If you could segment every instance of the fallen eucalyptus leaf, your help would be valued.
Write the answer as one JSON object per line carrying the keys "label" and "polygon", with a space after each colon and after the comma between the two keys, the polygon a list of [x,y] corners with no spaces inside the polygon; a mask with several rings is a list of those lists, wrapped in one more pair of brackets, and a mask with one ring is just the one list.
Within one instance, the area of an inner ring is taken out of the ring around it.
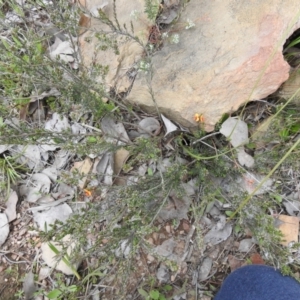
{"label": "fallen eucalyptus leaf", "polygon": [[52,118],[46,122],[44,128],[52,132],[59,132],[66,131],[70,129],[70,125],[68,120],[66,116],[62,116],[59,114],[55,112],[54,114],[53,112]]}
{"label": "fallen eucalyptus leaf", "polygon": [[170,271],[166,265],[162,263],[161,263],[156,273],[156,277],[160,283],[167,283],[170,279]]}
{"label": "fallen eucalyptus leaf", "polygon": [[118,257],[123,257],[128,258],[129,255],[132,247],[131,246],[129,240],[125,239],[127,240],[123,240],[119,243],[120,245],[115,251],[115,255]]}
{"label": "fallen eucalyptus leaf", "polygon": [[6,215],[8,219],[8,222],[10,222],[16,219],[17,216],[16,211],[16,205],[18,201],[18,196],[16,192],[14,191],[12,192],[11,192],[9,197],[7,201],[6,202],[6,208],[4,212]]}
{"label": "fallen eucalyptus leaf", "polygon": [[[78,273],[76,271],[81,262],[81,261],[77,256],[77,260],[72,265],[68,258],[73,257],[72,255],[76,246],[75,239],[70,235],[66,235],[62,240],[63,245],[67,248],[67,256],[65,256],[61,259],[57,259],[57,257],[62,251],[62,245],[57,242],[43,243],[41,246],[42,258],[48,266],[62,272],[67,275],[73,275]],[[58,251],[52,251],[56,249]]]}
{"label": "fallen eucalyptus leaf", "polygon": [[41,192],[43,194],[48,194],[50,190],[51,182],[50,178],[45,174],[41,173],[34,173],[31,178],[31,182],[32,182],[34,186],[38,186],[40,187],[39,192]]}
{"label": "fallen eucalyptus leaf", "polygon": [[161,117],[163,121],[166,128],[166,131],[165,136],[166,136],[170,133],[174,131],[178,130],[178,127],[175,125],[167,118],[162,114],[161,113]]}
{"label": "fallen eucalyptus leaf", "polygon": [[238,249],[240,252],[247,253],[249,252],[254,244],[254,243],[252,238],[247,238],[249,239],[244,239],[240,241],[239,247]]}
{"label": "fallen eucalyptus leaf", "polygon": [[56,168],[52,167],[47,167],[49,168],[46,168],[40,172],[48,176],[49,178],[52,182],[56,182],[58,176],[58,172]]}
{"label": "fallen eucalyptus leaf", "polygon": [[68,150],[60,149],[55,155],[55,159],[52,166],[58,170],[64,168],[68,161],[70,156],[70,152]]}
{"label": "fallen eucalyptus leaf", "polygon": [[284,200],[283,203],[284,206],[290,216],[299,216],[300,208],[300,201],[292,200],[287,200],[289,201]]}
{"label": "fallen eucalyptus leaf", "polygon": [[246,166],[248,168],[252,168],[254,165],[254,158],[252,156],[245,152],[246,151],[242,148],[238,148],[237,151],[237,157],[239,162],[242,166]]}
{"label": "fallen eucalyptus leaf", "polygon": [[128,136],[124,126],[121,122],[116,124],[114,120],[111,117],[107,116],[101,120],[101,128],[104,134],[105,134],[105,138],[107,142],[116,143],[117,140],[117,145],[123,145],[131,142]]}
{"label": "fallen eucalyptus leaf", "polygon": [[220,221],[218,221],[216,225],[213,226],[211,230],[209,230],[207,234],[204,237],[204,243],[207,243],[213,245],[213,246],[218,244],[225,240],[231,235],[232,231],[232,226],[230,223],[226,223],[226,217],[221,215],[220,217]]}
{"label": "fallen eucalyptus leaf", "polygon": [[114,173],[117,177],[118,176],[122,169],[124,164],[125,164],[130,154],[126,149],[120,148],[122,149],[118,149],[114,154]]}
{"label": "fallen eucalyptus leaf", "polygon": [[71,43],[69,40],[63,41],[56,37],[55,40],[54,44],[49,47],[49,54],[52,59],[56,59],[57,57],[61,60],[65,62],[73,62],[74,60],[73,54],[76,52],[76,46],[74,49],[73,45],[77,44],[75,43]]}
{"label": "fallen eucalyptus leaf", "polygon": [[21,164],[23,165],[27,165],[30,169],[35,169],[35,171],[39,171],[39,170],[43,169],[44,166],[41,160],[40,150],[38,146],[36,145],[29,145],[25,146],[19,145],[13,146],[15,147],[10,148],[10,151],[15,158],[16,156],[16,161]]}
{"label": "fallen eucalyptus leaf", "polygon": [[33,211],[33,214],[34,220],[37,224],[38,225],[40,230],[45,231],[45,226],[47,226],[47,229],[51,229],[49,225],[53,225],[54,224],[56,220],[60,221],[64,224],[68,219],[72,213],[72,210],[70,206],[65,203],[60,205],[49,208],[46,208],[47,210],[41,212],[35,211]]}

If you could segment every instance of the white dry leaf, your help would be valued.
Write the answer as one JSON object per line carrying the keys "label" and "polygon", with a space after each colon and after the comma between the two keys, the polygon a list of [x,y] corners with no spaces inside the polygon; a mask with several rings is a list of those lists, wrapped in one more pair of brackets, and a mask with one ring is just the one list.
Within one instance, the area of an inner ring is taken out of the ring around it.
{"label": "white dry leaf", "polygon": [[50,91],[45,91],[40,94],[36,93],[33,93],[30,97],[30,102],[34,102],[38,100],[41,100],[47,97],[52,96],[58,97],[62,94],[55,88],[51,88]]}
{"label": "white dry leaf", "polygon": [[31,178],[31,182],[32,182],[34,186],[39,186],[40,188],[39,192],[40,191],[43,194],[48,194],[50,190],[51,185],[51,181],[49,177],[45,174],[41,173],[34,173]]}
{"label": "white dry leaf", "polygon": [[131,186],[137,184],[139,180],[139,177],[137,176],[131,175],[133,176],[128,176],[127,181],[127,186]]}
{"label": "white dry leaf", "polygon": [[14,191],[12,191],[7,201],[6,202],[6,208],[4,212],[7,216],[9,222],[10,222],[16,219],[17,216],[16,211],[16,205],[18,201],[18,196],[16,192]]}
{"label": "white dry leaf", "polygon": [[87,129],[78,123],[76,122],[74,122],[71,126],[71,130],[74,135],[82,135],[87,133]]}
{"label": "white dry leaf", "polygon": [[191,202],[191,198],[187,196],[183,195],[179,197],[176,196],[174,192],[171,192],[169,196],[168,201],[165,206],[161,209],[158,215],[158,219],[161,221],[165,221],[173,219],[181,220],[184,219],[188,219],[188,218],[187,214],[189,210]]}
{"label": "white dry leaf", "polygon": [[241,166],[246,166],[247,168],[251,168],[253,167],[255,162],[253,157],[247,153],[245,151],[243,148],[238,148],[237,151],[237,157],[239,162]]}
{"label": "white dry leaf", "polygon": [[190,180],[186,183],[182,183],[181,186],[183,187],[185,191],[187,196],[191,196],[195,195],[196,191],[197,187],[198,189],[197,184],[198,186],[196,179],[192,179]]}
{"label": "white dry leaf", "polygon": [[45,174],[41,173],[34,173],[31,178],[30,185],[21,185],[19,190],[21,197],[22,195],[25,199],[24,200],[28,202],[33,203],[40,199],[44,195],[49,193],[51,185],[51,181],[49,177]]}
{"label": "white dry leaf", "polygon": [[161,113],[161,117],[163,121],[166,128],[166,131],[165,136],[166,136],[170,133],[174,131],[178,130],[178,127],[175,125],[167,118],[162,114]]}
{"label": "white dry leaf", "polygon": [[157,168],[159,171],[163,173],[167,171],[167,169],[173,165],[171,161],[170,162],[170,158],[164,158],[163,160],[159,160],[158,163]]}
{"label": "white dry leaf", "polygon": [[34,274],[30,271],[31,272],[27,273],[24,279],[23,285],[23,289],[25,297],[25,300],[29,300],[32,299],[34,292],[35,294],[36,288],[36,287],[34,279]]}
{"label": "white dry leaf", "polygon": [[[174,300],[186,300],[187,298],[187,292],[184,292],[184,293],[177,295],[176,295],[171,299]],[[210,297],[206,298],[201,297],[203,298],[200,299],[206,300],[211,299]]]}
{"label": "white dry leaf", "polygon": [[[255,190],[260,183],[264,180],[265,176],[255,173],[248,172],[236,179],[236,181],[239,185],[239,187],[250,194]],[[263,184],[255,193],[255,195],[259,195],[263,194],[267,192],[271,189],[273,182],[273,180],[269,178]]]}
{"label": "white dry leaf", "polygon": [[52,167],[48,167],[41,171],[41,173],[42,173],[48,176],[49,178],[52,182],[56,182],[56,181],[58,177],[58,170],[56,168]]}
{"label": "white dry leaf", "polygon": [[249,143],[248,134],[248,127],[246,123],[240,119],[231,117],[226,120],[222,125],[220,131],[220,133],[224,135],[225,137],[229,138],[231,144],[235,148]]}
{"label": "white dry leaf", "polygon": [[41,205],[46,204],[53,203],[55,201],[53,197],[52,196],[48,194],[49,195],[45,195],[39,198],[37,202],[39,204],[43,204]]}
{"label": "white dry leaf", "polygon": [[46,122],[44,128],[52,132],[61,132],[66,131],[70,129],[70,125],[68,120],[66,116],[62,116],[59,114],[55,112],[52,116],[52,118]]}
{"label": "white dry leaf", "polygon": [[36,201],[42,197],[41,193],[40,192],[40,186],[31,186],[21,185],[19,189],[20,195],[23,196],[25,201],[32,203],[36,202]]}
{"label": "white dry leaf", "polygon": [[9,226],[8,219],[5,213],[0,213],[0,246],[2,246],[5,242],[9,234]]}
{"label": "white dry leaf", "polygon": [[299,217],[300,207],[300,201],[294,200],[284,200],[283,203],[283,205],[290,216],[295,216]]}
{"label": "white dry leaf", "polygon": [[162,263],[161,263],[159,268],[158,269],[156,273],[156,277],[160,283],[164,283],[169,282],[170,278],[170,271],[166,265]]}
{"label": "white dry leaf", "polygon": [[210,257],[206,257],[203,261],[200,267],[199,273],[199,277],[198,277],[200,281],[203,281],[207,279],[210,273],[212,267],[213,261]]}
{"label": "white dry leaf", "polygon": [[107,116],[101,120],[101,128],[104,134],[106,141],[112,143],[116,143],[117,141],[117,145],[124,145],[131,142],[125,129],[124,125],[121,123],[115,123],[115,122],[111,117]]}
{"label": "white dry leaf", "polygon": [[120,241],[119,246],[115,251],[115,254],[117,257],[121,257],[128,258],[128,257],[130,253],[132,248],[129,240],[128,239]]}
{"label": "white dry leaf", "polygon": [[204,243],[207,244],[216,245],[224,241],[231,235],[232,231],[232,226],[230,223],[226,223],[226,217],[222,215],[221,215],[219,220],[216,225],[213,226],[211,230],[209,230],[207,234],[204,237]]}
{"label": "white dry leaf", "polygon": [[174,249],[176,245],[176,242],[175,242],[173,237],[170,237],[172,238],[166,240],[160,245],[159,245],[154,249],[156,253],[157,254],[164,257],[168,257],[170,258],[172,256]]}
{"label": "white dry leaf", "polygon": [[58,170],[64,168],[68,161],[70,156],[70,152],[68,150],[60,149],[55,155],[55,159],[52,166]]}
{"label": "white dry leaf", "polygon": [[107,185],[112,185],[113,181],[114,167],[114,157],[113,153],[110,152],[108,153],[103,154],[100,160],[94,168],[93,171],[93,173],[97,174],[100,182],[102,181]]}
{"label": "white dry leaf", "polygon": [[[52,251],[50,247],[48,242],[46,242],[41,245],[42,258],[48,266],[62,272],[63,273],[67,275],[73,275],[74,273],[71,267],[64,262],[62,257],[59,261],[56,253]],[[77,248],[77,244],[74,239],[71,235],[67,235],[62,239],[63,247],[60,243],[51,240],[51,244],[61,253],[64,245],[67,249],[67,253],[69,257],[74,257],[73,253],[75,248]],[[73,269],[77,270],[81,262],[81,259],[77,257],[77,260],[72,264]]]}
{"label": "white dry leaf", "polygon": [[54,44],[49,48],[49,53],[51,58],[54,59],[58,58],[63,61],[68,63],[69,62],[73,62],[74,60],[73,54],[77,51],[76,43],[74,41],[73,45],[69,40],[63,41],[56,37],[55,40]]}
{"label": "white dry leaf", "polygon": [[35,169],[33,170],[37,171],[41,170],[44,166],[41,160],[40,151],[38,146],[36,145],[29,145],[25,146],[19,145],[15,145],[17,146],[14,146],[9,150],[12,155],[12,156],[16,157],[17,162],[23,165],[27,165],[30,169]]}
{"label": "white dry leaf", "polygon": [[140,167],[139,165],[138,172],[139,176],[141,176],[141,177],[145,175],[147,171],[148,168],[145,162],[144,165],[143,163]]}
{"label": "white dry leaf", "polygon": [[12,146],[8,145],[0,145],[0,154],[4,152],[10,148]]}
{"label": "white dry leaf", "polygon": [[131,153],[127,150],[123,148],[119,149],[114,153],[114,173],[117,177],[119,175],[130,154]]}
{"label": "white dry leaf", "polygon": [[51,268],[46,266],[42,266],[39,271],[38,280],[40,282],[45,279],[49,276],[50,276],[52,272]]}
{"label": "white dry leaf", "polygon": [[103,181],[105,185],[111,186],[113,183],[114,167],[114,159],[113,155],[111,155],[107,167],[104,178],[104,181]]}
{"label": "white dry leaf", "polygon": [[245,239],[241,240],[239,246],[238,251],[242,252],[243,253],[248,253],[251,249],[254,244],[253,239],[251,238],[247,238],[249,239]]}
{"label": "white dry leaf", "polygon": [[22,18],[20,17],[14,12],[9,11],[9,12],[6,13],[5,18],[5,23],[11,24],[12,23],[16,23],[20,24],[24,22]]}
{"label": "white dry leaf", "polygon": [[54,151],[60,147],[58,146],[51,140],[48,144],[40,144],[39,146],[41,154],[43,152]]}
{"label": "white dry leaf", "polygon": [[146,137],[151,137],[151,134],[156,136],[157,135],[159,134],[161,128],[158,120],[152,117],[148,117],[141,120],[138,125],[138,132],[142,134]]}
{"label": "white dry leaf", "polygon": [[18,118],[14,118],[14,117],[10,119],[7,119],[3,122],[7,125],[19,131],[20,131],[20,120]]}
{"label": "white dry leaf", "polygon": [[52,207],[51,208],[41,212],[33,210],[33,214],[34,220],[37,224],[40,230],[45,231],[45,226],[49,229],[51,229],[49,225],[53,225],[54,224],[56,220],[65,223],[69,218],[72,213],[72,209],[71,208],[68,204],[65,203],[63,204]]}
{"label": "white dry leaf", "polygon": [[72,199],[74,197],[75,193],[75,189],[72,187],[64,183],[60,183],[57,189],[57,191],[56,193],[52,193],[52,196],[56,199],[64,198],[65,197],[69,197],[69,199]]}

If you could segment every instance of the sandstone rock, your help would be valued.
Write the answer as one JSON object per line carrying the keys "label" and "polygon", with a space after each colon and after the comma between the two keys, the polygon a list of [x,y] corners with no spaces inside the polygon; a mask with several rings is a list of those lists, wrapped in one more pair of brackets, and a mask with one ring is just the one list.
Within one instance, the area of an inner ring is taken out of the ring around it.
{"label": "sandstone rock", "polygon": [[[251,1],[226,0],[222,1],[190,0],[180,13],[180,17],[171,28],[164,31],[175,31],[179,36],[179,43],[173,45],[170,40],[165,40],[163,47],[153,56],[151,66],[152,72],[138,72],[127,101],[135,103],[150,111],[157,112],[157,108],[169,118],[191,128],[200,127],[193,118],[196,113],[204,115],[204,129],[210,131],[225,112],[234,111],[241,105],[249,101],[263,98],[276,91],[281,84],[288,79],[290,67],[282,56],[282,47],[288,37],[300,26],[299,12],[299,0],[290,0],[288,5],[283,5],[281,0]],[[123,36],[117,38],[121,54],[115,55],[112,50],[98,51],[99,42],[95,37],[95,31],[108,30],[108,26],[96,20],[91,20],[90,29],[80,37],[80,43],[83,61],[86,66],[91,66],[93,61],[109,65],[109,73],[105,82],[119,91],[127,90],[131,83],[127,74],[142,58],[143,48],[147,41],[151,24],[144,12],[144,0],[139,0],[116,1],[119,21],[121,27],[125,23],[130,31],[130,21],[134,22],[135,34],[140,38],[141,44],[131,40],[126,42]],[[113,20],[112,0],[81,0],[81,4],[86,2],[87,11],[94,12],[101,6],[109,18]],[[167,1],[164,5],[168,11],[173,13],[173,5],[178,5],[178,1]],[[194,27],[184,30],[190,20],[195,23]],[[136,19],[129,16],[134,11],[140,12]],[[165,18],[170,18],[166,13]]]}
{"label": "sandstone rock", "polygon": [[[134,35],[138,37],[141,43],[139,43],[123,35],[110,34],[110,40],[116,39],[120,53],[116,55],[112,49],[108,49],[104,51],[100,50],[101,43],[95,33],[107,32],[112,30],[97,18],[92,18],[88,24],[89,28],[85,33],[80,36],[79,41],[82,58],[85,66],[90,67],[95,63],[109,66],[109,71],[105,80],[108,86],[114,86],[118,92],[124,91],[131,85],[131,81],[126,74],[132,67],[135,64],[140,60],[144,50],[143,46],[147,45],[149,29],[154,23],[147,19],[147,16],[144,12],[144,0],[128,0],[126,1],[116,1],[117,7],[117,13],[118,21],[122,30],[125,31],[123,25],[125,24],[128,31],[132,34],[131,29],[131,21],[134,28]],[[97,16],[97,9],[101,8],[109,19],[116,25],[114,18],[113,7],[113,0],[80,0],[80,4],[85,8],[87,14]],[[99,75],[96,79],[100,82],[103,82]]]}
{"label": "sandstone rock", "polygon": [[[191,0],[186,6],[174,28],[180,34],[180,40],[178,44],[165,43],[161,51],[155,54],[152,61],[153,71],[151,85],[155,100],[160,112],[188,127],[196,127],[197,123],[192,118],[197,113],[203,113],[206,131],[213,130],[215,124],[225,112],[234,111],[241,105],[251,100],[261,99],[276,91],[281,84],[288,78],[290,67],[284,59],[282,53],[282,47],[287,37],[300,26],[299,17],[299,2],[294,0],[289,1],[289,5],[282,5],[282,1],[275,0],[259,1],[246,1],[228,0],[220,2],[205,0],[200,3],[196,0]],[[156,110],[148,87],[150,79],[148,74],[139,73],[129,96],[127,100],[137,103],[145,108]],[[182,24],[186,24],[188,18],[197,25],[189,30],[182,29]]]}

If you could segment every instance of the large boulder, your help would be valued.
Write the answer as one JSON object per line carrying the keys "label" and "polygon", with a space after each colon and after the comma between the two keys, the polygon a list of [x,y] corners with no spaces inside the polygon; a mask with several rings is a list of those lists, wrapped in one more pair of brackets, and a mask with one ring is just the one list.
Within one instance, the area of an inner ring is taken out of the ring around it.
{"label": "large boulder", "polygon": [[[283,82],[288,79],[290,67],[282,55],[282,47],[289,35],[300,26],[299,21],[299,2],[295,0],[290,0],[288,5],[282,5],[282,1],[275,0],[259,1],[240,1],[232,0],[216,1],[204,0],[200,2],[196,0],[191,0],[186,7],[175,27],[179,28],[185,23],[187,19],[191,19],[197,25],[189,30],[179,30],[180,42],[176,44],[165,43],[164,48],[154,56],[152,62],[153,70],[151,86],[156,104],[161,112],[184,125],[190,127],[197,125],[192,117],[197,113],[203,114],[206,131],[213,130],[215,124],[225,112],[235,111],[239,106],[249,101],[261,99],[276,91]],[[128,99],[143,105],[148,108],[155,107],[147,82],[147,77],[139,72]]]}
{"label": "large boulder", "polygon": [[[237,108],[248,101],[261,99],[276,91],[281,84],[288,79],[290,67],[282,55],[282,49],[286,40],[300,25],[298,0],[290,0],[287,5],[283,5],[281,0],[250,1],[230,0],[219,1],[203,0],[190,0],[180,11],[180,17],[170,29],[169,36],[174,32],[180,35],[178,44],[172,44],[170,39],[165,40],[162,48],[152,57],[152,72],[138,72],[130,93],[127,98],[130,102],[136,103],[145,109],[162,112],[170,118],[188,127],[195,128],[200,125],[194,119],[195,114],[203,115],[203,127],[208,131],[213,130],[215,125],[224,113],[237,110]],[[124,82],[125,74],[138,59],[143,59],[141,46],[133,46],[140,51],[133,51],[128,44],[123,44],[124,51],[117,58],[109,60],[105,55],[99,56],[100,62],[110,62],[111,67],[108,79],[108,83],[115,86],[128,88],[129,84],[118,83],[119,79]],[[122,1],[116,1],[119,14],[122,19],[119,24],[130,23],[130,12],[134,8],[143,13],[142,0],[127,0],[125,5]],[[93,52],[91,45],[82,46],[91,61]],[[139,27],[140,35],[146,37],[147,27]],[[107,12],[111,14],[112,0],[106,2]],[[189,21],[195,22],[195,26],[187,30],[185,28]],[[146,22],[145,15],[141,13],[139,20],[143,17],[143,22],[133,25],[140,26]],[[166,0],[163,6],[168,5]]]}

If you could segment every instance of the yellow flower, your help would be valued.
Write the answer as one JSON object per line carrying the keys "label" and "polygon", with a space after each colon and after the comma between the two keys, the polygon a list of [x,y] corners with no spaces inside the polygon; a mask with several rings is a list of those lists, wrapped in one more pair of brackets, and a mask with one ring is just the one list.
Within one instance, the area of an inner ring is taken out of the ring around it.
{"label": "yellow flower", "polygon": [[92,192],[90,190],[86,189],[83,190],[86,197],[90,197],[92,194]]}
{"label": "yellow flower", "polygon": [[194,116],[194,120],[199,123],[204,123],[204,116],[201,114],[196,113]]}

